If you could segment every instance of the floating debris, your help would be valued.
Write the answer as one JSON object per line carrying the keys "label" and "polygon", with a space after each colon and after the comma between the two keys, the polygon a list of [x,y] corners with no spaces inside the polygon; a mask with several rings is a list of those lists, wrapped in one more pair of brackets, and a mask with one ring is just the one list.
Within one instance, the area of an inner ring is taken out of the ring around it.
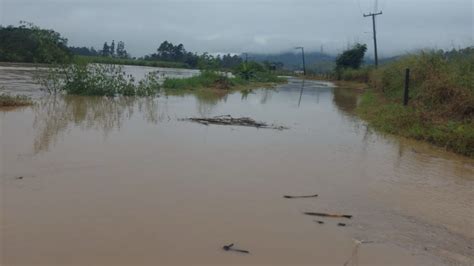
{"label": "floating debris", "polygon": [[319,224],[324,224],[324,221],[316,220],[318,221],[314,221],[317,222]]}
{"label": "floating debris", "polygon": [[248,117],[234,118],[229,115],[224,115],[222,116],[217,116],[210,118],[191,118],[179,119],[182,121],[190,121],[199,123],[204,125],[208,125],[212,124],[217,125],[222,125],[241,126],[261,128],[271,129],[282,130],[288,129],[288,127],[280,126],[271,124],[271,125],[261,122],[256,121]]}
{"label": "floating debris", "polygon": [[21,176],[19,176],[14,179],[21,180],[25,177]]}
{"label": "floating debris", "polygon": [[314,194],[316,195],[299,196],[293,196],[285,195],[282,197],[289,199],[305,198],[311,198],[318,197],[318,194]]}
{"label": "floating debris", "polygon": [[233,244],[225,245],[223,246],[223,250],[228,251],[233,251],[243,253],[249,254],[250,252],[246,250],[239,249],[233,248],[234,244],[232,243]]}
{"label": "floating debris", "polygon": [[348,215],[332,214],[323,213],[313,212],[304,212],[305,215],[316,216],[325,217],[340,218],[344,218],[351,219],[352,217],[352,215]]}
{"label": "floating debris", "polygon": [[338,223],[337,225],[341,227],[344,227],[348,224],[342,223]]}

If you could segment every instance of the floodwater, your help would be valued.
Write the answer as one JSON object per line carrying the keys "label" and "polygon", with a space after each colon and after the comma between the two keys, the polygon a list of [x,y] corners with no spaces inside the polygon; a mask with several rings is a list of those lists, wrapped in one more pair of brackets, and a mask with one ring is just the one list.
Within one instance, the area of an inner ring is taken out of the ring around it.
{"label": "floodwater", "polygon": [[[215,96],[203,94],[152,98],[125,98],[111,99],[99,97],[45,96],[29,80],[29,69],[11,79],[12,69],[0,68],[0,82],[11,91],[17,90],[36,96],[36,106],[0,111],[1,182],[0,265],[345,265],[474,265],[474,160],[453,154],[427,144],[379,134],[352,114],[359,98],[356,92],[322,82],[293,79],[271,90],[259,89],[252,92]],[[178,120],[187,117],[203,117],[228,114],[237,117],[244,116],[291,128],[283,131],[232,126],[208,126]],[[354,215],[352,219],[344,219],[304,216],[306,211]],[[221,246],[231,244],[251,252],[247,254],[223,251]],[[305,195],[319,194],[319,198],[285,199],[282,195]],[[356,241],[370,241],[356,246]]]}

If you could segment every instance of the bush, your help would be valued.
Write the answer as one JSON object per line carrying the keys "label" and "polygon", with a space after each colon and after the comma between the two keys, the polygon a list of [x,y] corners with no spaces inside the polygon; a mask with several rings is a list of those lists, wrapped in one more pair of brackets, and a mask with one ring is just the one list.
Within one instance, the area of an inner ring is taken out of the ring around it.
{"label": "bush", "polygon": [[52,67],[47,73],[36,78],[46,91],[54,94],[64,92],[68,94],[77,95],[106,96],[115,96],[119,95],[130,96],[144,96],[156,94],[159,90],[160,86],[155,72],[147,74],[144,80],[140,80],[138,84],[132,76],[125,73],[120,66],[113,65],[78,63],[56,67]]}
{"label": "bush", "polygon": [[234,75],[246,81],[261,82],[267,82],[276,83],[283,82],[286,80],[281,78],[274,74],[262,64],[252,61],[250,62],[242,63],[234,69]]}

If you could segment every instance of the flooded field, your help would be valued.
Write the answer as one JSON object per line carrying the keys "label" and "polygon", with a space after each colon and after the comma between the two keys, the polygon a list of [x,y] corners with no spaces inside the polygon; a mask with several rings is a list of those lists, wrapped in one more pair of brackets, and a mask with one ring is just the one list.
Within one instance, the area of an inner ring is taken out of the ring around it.
{"label": "flooded field", "polygon": [[[0,84],[8,91],[34,96],[38,103],[31,107],[0,111],[1,182],[0,213],[0,265],[346,265],[474,265],[474,161],[419,142],[381,135],[371,130],[353,114],[359,96],[349,89],[334,88],[328,83],[294,79],[271,90],[259,89],[249,93],[236,92],[225,96],[195,95],[111,99],[102,97],[46,96],[31,82],[32,70],[27,68],[0,67]],[[247,116],[259,121],[286,126],[287,130],[258,129],[245,127],[205,125],[178,120],[189,117],[209,117],[218,115]],[[353,215],[352,219],[305,216],[303,212],[319,212]],[[250,254],[223,251],[222,247],[232,243],[238,248],[249,250]],[[307,195],[318,194],[317,198],[285,199],[282,195]],[[139,67],[131,67],[127,71],[139,74],[149,70]],[[357,246],[357,241],[368,241]],[[175,75],[193,75],[187,72]]]}

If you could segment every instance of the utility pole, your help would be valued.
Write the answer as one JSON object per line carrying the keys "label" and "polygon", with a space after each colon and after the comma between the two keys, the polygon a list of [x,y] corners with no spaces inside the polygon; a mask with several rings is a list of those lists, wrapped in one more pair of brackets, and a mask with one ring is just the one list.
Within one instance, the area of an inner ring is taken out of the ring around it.
{"label": "utility pole", "polygon": [[375,18],[377,15],[381,15],[383,14],[381,10],[380,12],[376,13],[371,13],[362,15],[365,17],[372,17],[373,27],[373,31],[374,45],[375,61],[375,65],[377,68],[378,64],[378,57],[377,46],[376,31],[376,27]]}
{"label": "utility pole", "polygon": [[303,70],[303,72],[306,77],[306,73],[305,58],[304,47],[295,47],[295,49],[301,49],[302,53]]}

